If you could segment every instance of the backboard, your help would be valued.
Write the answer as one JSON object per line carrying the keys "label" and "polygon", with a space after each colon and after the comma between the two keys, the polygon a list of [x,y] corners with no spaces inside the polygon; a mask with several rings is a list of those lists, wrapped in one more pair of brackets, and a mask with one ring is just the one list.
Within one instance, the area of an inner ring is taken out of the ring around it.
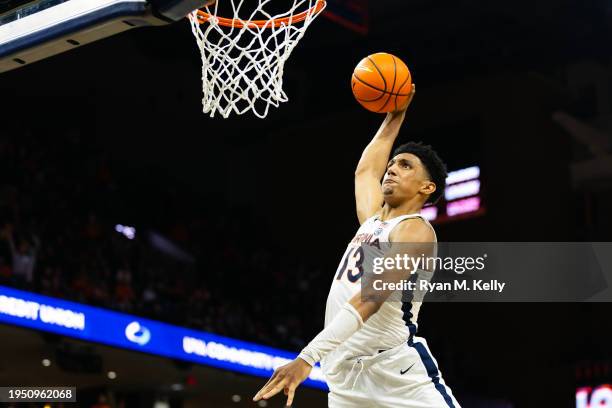
{"label": "backboard", "polygon": [[11,70],[94,41],[137,27],[166,24],[182,19],[191,11],[203,6],[205,0],[39,0],[35,1],[13,0],[0,7],[0,73]]}

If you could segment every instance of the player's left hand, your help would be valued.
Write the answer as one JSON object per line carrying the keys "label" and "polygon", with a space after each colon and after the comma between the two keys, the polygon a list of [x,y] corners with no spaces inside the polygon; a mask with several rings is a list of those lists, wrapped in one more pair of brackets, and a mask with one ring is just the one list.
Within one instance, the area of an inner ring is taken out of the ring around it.
{"label": "player's left hand", "polygon": [[262,399],[266,400],[277,394],[282,390],[287,397],[287,408],[292,405],[296,388],[307,378],[313,368],[307,362],[297,357],[295,360],[287,364],[276,369],[269,381],[259,390],[252,401],[258,401]]}

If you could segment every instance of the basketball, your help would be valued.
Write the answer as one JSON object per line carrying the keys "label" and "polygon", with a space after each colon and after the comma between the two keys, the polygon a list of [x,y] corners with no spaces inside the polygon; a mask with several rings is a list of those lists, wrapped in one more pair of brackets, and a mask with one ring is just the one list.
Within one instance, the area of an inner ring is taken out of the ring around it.
{"label": "basketball", "polygon": [[355,97],[362,106],[372,112],[387,113],[403,108],[409,99],[412,87],[412,81],[411,74],[406,64],[399,58],[387,53],[375,53],[361,60],[354,70],[352,77],[352,90]]}

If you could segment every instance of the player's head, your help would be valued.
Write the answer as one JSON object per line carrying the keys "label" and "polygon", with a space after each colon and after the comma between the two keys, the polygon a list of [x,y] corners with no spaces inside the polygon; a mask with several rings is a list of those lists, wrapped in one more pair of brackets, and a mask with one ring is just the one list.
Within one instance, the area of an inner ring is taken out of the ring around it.
{"label": "player's head", "polygon": [[385,202],[393,206],[398,205],[406,200],[410,200],[416,197],[421,199],[422,204],[437,202],[443,193],[447,175],[446,166],[431,146],[420,143],[410,142],[397,147],[389,161],[383,181],[383,191]]}

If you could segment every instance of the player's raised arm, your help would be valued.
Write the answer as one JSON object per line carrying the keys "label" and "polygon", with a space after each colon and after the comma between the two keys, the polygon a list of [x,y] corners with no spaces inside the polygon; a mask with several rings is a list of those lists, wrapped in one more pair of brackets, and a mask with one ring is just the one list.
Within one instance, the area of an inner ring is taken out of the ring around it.
{"label": "player's raised arm", "polygon": [[355,193],[357,214],[360,224],[378,212],[382,206],[383,202],[383,195],[381,189],[381,180],[385,172],[390,153],[404,119],[407,107],[409,106],[415,91],[415,86],[413,85],[410,97],[405,107],[395,112],[388,113],[383,123],[374,137],[365,149],[358,164],[355,174]]}

